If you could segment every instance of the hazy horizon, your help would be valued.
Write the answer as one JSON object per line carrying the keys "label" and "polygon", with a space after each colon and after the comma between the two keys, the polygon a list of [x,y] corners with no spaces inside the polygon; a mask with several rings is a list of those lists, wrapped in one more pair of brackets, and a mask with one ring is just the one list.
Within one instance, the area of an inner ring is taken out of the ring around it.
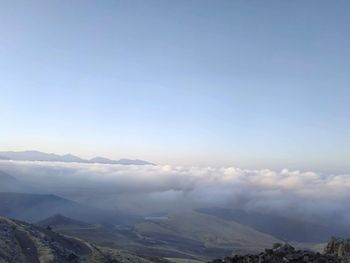
{"label": "hazy horizon", "polygon": [[168,163],[154,162],[153,160],[138,158],[137,156],[130,158],[129,156],[121,155],[116,157],[112,156],[110,157],[102,154],[82,155],[76,154],[69,152],[53,152],[34,149],[26,150],[17,149],[15,150],[8,150],[0,149],[0,153],[2,152],[12,152],[16,153],[27,152],[39,152],[47,154],[53,154],[62,156],[67,155],[72,155],[88,161],[94,158],[99,157],[105,158],[116,161],[124,159],[131,160],[140,160],[148,162],[155,165],[164,166],[176,167],[189,168],[227,168],[234,167],[239,169],[256,170],[262,170],[267,169],[276,172],[282,172],[283,170],[287,170],[301,172],[313,172],[322,174],[327,175],[345,175],[350,174],[350,171],[346,169],[337,169],[333,170],[321,169],[313,169],[309,167],[295,166],[271,166],[269,167],[263,164],[257,164],[248,166],[250,164],[242,165],[236,165],[233,161],[222,165],[218,164],[211,165],[206,163],[197,162],[181,164],[177,163]]}

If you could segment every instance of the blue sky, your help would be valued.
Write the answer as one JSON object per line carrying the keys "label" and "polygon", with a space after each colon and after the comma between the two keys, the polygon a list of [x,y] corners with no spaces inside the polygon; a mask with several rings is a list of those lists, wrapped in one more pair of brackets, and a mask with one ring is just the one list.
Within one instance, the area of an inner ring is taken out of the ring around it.
{"label": "blue sky", "polygon": [[2,1],[0,5],[0,147],[4,150],[35,149],[59,153],[71,153],[86,157],[101,155],[113,158],[129,157],[146,159],[154,162],[184,165],[231,165],[255,168],[294,168],[328,171],[350,171],[350,73],[350,1],[214,1],[199,0],[155,1],[54,1]]}

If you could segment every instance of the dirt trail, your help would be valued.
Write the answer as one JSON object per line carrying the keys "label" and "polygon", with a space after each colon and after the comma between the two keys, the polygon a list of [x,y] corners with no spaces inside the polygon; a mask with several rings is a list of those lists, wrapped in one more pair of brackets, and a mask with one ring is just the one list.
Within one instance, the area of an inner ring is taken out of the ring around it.
{"label": "dirt trail", "polygon": [[15,236],[22,250],[23,255],[25,256],[26,262],[31,263],[40,263],[38,256],[38,253],[36,247],[34,243],[28,236],[26,232],[16,229],[15,232]]}

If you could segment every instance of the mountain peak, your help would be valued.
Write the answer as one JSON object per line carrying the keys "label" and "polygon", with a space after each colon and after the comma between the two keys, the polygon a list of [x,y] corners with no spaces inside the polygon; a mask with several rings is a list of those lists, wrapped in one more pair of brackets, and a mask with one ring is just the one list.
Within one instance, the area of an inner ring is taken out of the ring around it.
{"label": "mountain peak", "polygon": [[56,226],[63,225],[68,226],[66,225],[85,226],[89,226],[89,224],[81,221],[70,218],[58,213],[46,219],[42,220],[37,223],[37,225],[46,226]]}
{"label": "mountain peak", "polygon": [[96,163],[104,163],[109,164],[115,162],[117,162],[104,157],[97,156],[89,160],[89,162]]}

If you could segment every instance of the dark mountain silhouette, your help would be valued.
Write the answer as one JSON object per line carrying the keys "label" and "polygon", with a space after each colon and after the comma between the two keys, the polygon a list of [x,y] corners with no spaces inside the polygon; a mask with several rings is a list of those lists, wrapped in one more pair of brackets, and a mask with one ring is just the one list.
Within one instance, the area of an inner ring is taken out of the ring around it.
{"label": "dark mountain silhouette", "polygon": [[6,173],[2,171],[0,171],[0,192],[30,192],[31,189],[32,191],[32,187],[23,183],[17,179],[13,176]]}
{"label": "dark mountain silhouette", "polygon": [[67,162],[90,163],[114,164],[127,165],[154,165],[153,163],[137,159],[134,160],[130,159],[111,160],[103,157],[96,157],[90,160],[86,160],[76,156],[69,154],[63,155],[59,155],[51,153],[46,153],[38,151],[24,151],[20,152],[10,151],[0,152],[0,159],[7,160],[31,161],[40,161],[63,162]]}
{"label": "dark mountain silhouette", "polygon": [[19,188],[16,186],[20,183],[19,182],[17,179],[10,175],[4,172],[0,171],[0,191],[10,191],[14,188]]}
{"label": "dark mountain silhouette", "polygon": [[30,222],[37,222],[43,220],[56,214],[61,214],[76,220],[80,220],[88,223],[115,224],[126,224],[131,223],[137,220],[137,218],[116,210],[115,211],[105,210],[85,205],[54,195],[28,194],[18,193],[12,193],[0,192],[0,215]]}
{"label": "dark mountain silhouette", "polygon": [[55,214],[55,215],[40,221],[36,223],[36,225],[45,226],[60,226],[62,225],[67,226],[72,225],[77,226],[81,226],[85,227],[90,225],[90,224],[77,220],[69,218],[60,214]]}

